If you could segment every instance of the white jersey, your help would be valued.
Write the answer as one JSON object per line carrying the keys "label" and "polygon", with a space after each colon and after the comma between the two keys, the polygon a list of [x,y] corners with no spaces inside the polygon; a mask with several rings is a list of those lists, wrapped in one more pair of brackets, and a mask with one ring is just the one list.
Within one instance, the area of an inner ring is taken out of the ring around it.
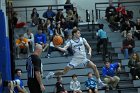
{"label": "white jersey", "polygon": [[72,57],[76,57],[85,58],[86,56],[85,45],[87,42],[85,38],[80,37],[77,41],[76,39],[76,41],[71,39],[67,44],[67,46],[72,47],[73,53],[74,51],[74,56]]}

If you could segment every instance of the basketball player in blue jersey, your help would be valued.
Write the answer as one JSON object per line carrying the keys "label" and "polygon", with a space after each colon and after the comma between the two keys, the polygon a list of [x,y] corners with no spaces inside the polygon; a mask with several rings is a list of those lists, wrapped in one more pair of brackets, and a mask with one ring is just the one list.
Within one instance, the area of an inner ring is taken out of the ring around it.
{"label": "basketball player in blue jersey", "polygon": [[104,87],[106,85],[101,81],[100,77],[99,72],[96,66],[93,62],[88,59],[87,58],[86,56],[85,45],[87,49],[88,47],[88,55],[91,56],[91,54],[92,50],[90,46],[87,42],[85,38],[79,37],[81,36],[80,31],[76,28],[74,28],[72,32],[72,39],[62,48],[58,46],[55,47],[62,51],[66,51],[68,47],[72,47],[72,51],[73,49],[74,54],[71,61],[70,61],[64,69],[63,71],[59,71],[54,73],[55,72],[49,72],[47,76],[46,75],[46,80],[48,83],[48,79],[52,78],[54,76],[64,75],[69,71],[77,66],[81,64],[83,64],[87,67],[93,69],[94,72],[100,86],[100,87]]}

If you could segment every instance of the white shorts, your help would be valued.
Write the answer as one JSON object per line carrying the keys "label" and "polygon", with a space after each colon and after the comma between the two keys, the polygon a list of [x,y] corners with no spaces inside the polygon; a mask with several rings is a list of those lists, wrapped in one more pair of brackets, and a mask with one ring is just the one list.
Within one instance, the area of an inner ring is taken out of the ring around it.
{"label": "white shorts", "polygon": [[73,68],[81,64],[83,64],[85,67],[90,60],[86,58],[72,58],[72,60],[66,65],[69,67]]}

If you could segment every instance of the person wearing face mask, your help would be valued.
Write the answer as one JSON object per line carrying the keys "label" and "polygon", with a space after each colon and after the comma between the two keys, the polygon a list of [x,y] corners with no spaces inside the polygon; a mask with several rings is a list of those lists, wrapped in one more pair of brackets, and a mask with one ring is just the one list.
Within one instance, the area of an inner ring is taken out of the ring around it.
{"label": "person wearing face mask", "polygon": [[122,51],[124,53],[125,59],[128,59],[129,58],[129,54],[130,56],[133,52],[133,48],[135,47],[135,42],[133,38],[132,39],[132,35],[133,34],[129,33],[127,34],[127,38],[123,40],[123,44]]}
{"label": "person wearing face mask", "polygon": [[72,81],[70,83],[70,88],[72,91],[72,93],[82,93],[82,91],[80,89],[81,85],[80,87],[80,83],[77,79],[77,75],[75,74],[73,75],[72,76]]}

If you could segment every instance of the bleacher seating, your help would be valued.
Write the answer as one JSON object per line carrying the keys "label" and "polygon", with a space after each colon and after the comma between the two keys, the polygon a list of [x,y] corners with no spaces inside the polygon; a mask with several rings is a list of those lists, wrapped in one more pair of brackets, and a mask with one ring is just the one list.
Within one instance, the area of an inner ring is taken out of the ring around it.
{"label": "bleacher seating", "polygon": [[[127,67],[128,60],[125,60],[122,53],[121,53],[120,49],[122,46],[122,42],[123,38],[122,38],[120,33],[117,32],[117,33],[110,31],[112,30],[108,27],[108,23],[105,20],[101,19],[103,20],[98,20],[99,23],[103,23],[105,27],[104,28],[107,32],[109,39],[109,44],[108,48],[110,52],[111,51],[113,59],[113,60],[118,61],[120,61],[122,64],[122,72],[119,74],[118,75],[120,76],[121,80],[118,86],[119,86],[117,90],[111,90],[107,92],[106,92],[103,90],[99,90],[99,93],[120,93],[121,90],[121,93],[139,93],[140,89],[136,88],[139,87],[140,81],[134,81],[132,82],[130,77],[129,70],[128,65]],[[43,65],[44,72],[44,76],[50,71],[62,70],[70,60],[72,58],[70,57],[65,57],[61,55],[60,55],[56,52],[52,53],[52,54],[51,58],[45,58],[46,52],[42,54],[41,58]],[[82,93],[86,93],[84,85],[84,83],[87,78],[87,73],[92,71],[92,70],[88,68],[84,68],[84,66],[83,65],[79,65],[79,66],[75,68],[63,76],[63,83],[65,86],[66,90],[70,90],[69,88],[69,84],[71,80],[71,75],[76,74],[78,75],[78,78],[81,83],[81,89],[85,91]],[[100,55],[96,55],[96,44],[97,42],[95,37],[93,40],[92,35],[95,35],[95,29],[94,32],[89,32],[86,30],[87,26],[85,26],[80,28],[81,30],[82,37],[86,38],[93,50],[92,60],[97,66],[99,70],[99,71],[101,75],[101,69],[104,64],[103,65],[102,56]],[[21,68],[23,71],[22,77],[24,84],[26,87],[27,89],[27,76],[25,64],[26,64],[25,59],[19,59],[21,60],[16,60],[16,68]],[[52,80],[51,78],[47,84],[46,83],[44,78],[43,80],[44,85],[45,83],[46,89],[46,93],[54,93],[54,84],[56,83],[56,79],[54,77]],[[136,46],[135,50],[138,51],[140,51],[140,42],[138,41],[136,41]],[[20,30],[20,32],[16,29],[17,34],[24,32],[24,30]],[[36,28],[31,28],[35,31],[33,32],[36,32]],[[102,80],[102,75],[101,78]]]}

